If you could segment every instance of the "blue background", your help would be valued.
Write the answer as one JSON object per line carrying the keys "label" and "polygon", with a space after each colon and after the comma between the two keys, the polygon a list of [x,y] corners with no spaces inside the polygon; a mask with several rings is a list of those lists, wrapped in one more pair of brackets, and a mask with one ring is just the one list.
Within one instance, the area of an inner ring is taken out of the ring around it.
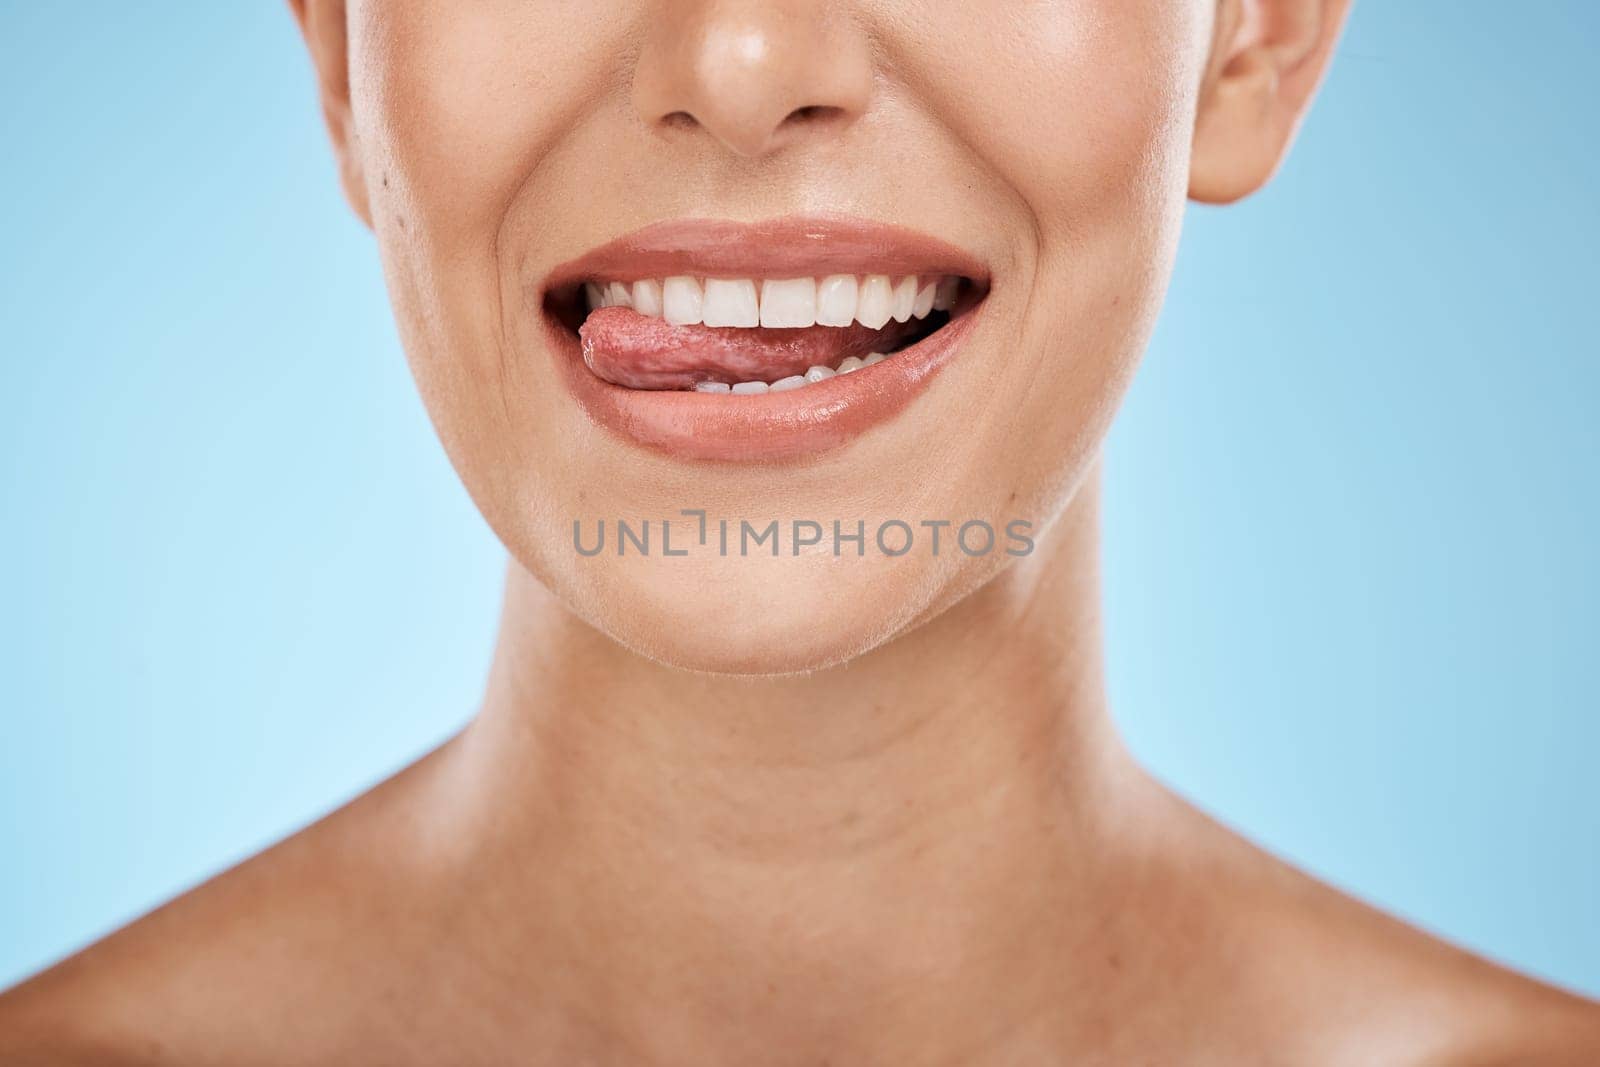
{"label": "blue background", "polygon": [[[1600,995],[1600,778],[1596,778],[1600,500],[1600,362],[1593,337],[1600,241],[1595,70],[1600,8],[1587,0],[1501,2],[1359,3],[1341,57],[1294,156],[1272,189],[1244,206],[1193,212],[1167,312],[1108,450],[1107,576],[1112,689],[1129,740],[1153,768],[1214,812],[1323,877],[1501,960]],[[306,822],[449,735],[474,708],[490,649],[502,560],[434,441],[398,349],[371,241],[340,203],[307,67],[282,4],[0,4],[0,848],[0,985],[7,984]]]}

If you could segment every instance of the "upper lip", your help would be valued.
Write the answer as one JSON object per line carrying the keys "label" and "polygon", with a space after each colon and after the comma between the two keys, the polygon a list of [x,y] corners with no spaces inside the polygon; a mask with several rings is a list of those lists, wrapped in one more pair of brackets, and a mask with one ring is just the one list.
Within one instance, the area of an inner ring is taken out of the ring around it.
{"label": "upper lip", "polygon": [[730,278],[784,278],[845,273],[959,275],[970,279],[980,291],[988,288],[989,271],[981,259],[945,241],[903,227],[857,218],[829,216],[792,216],[757,222],[685,218],[656,223],[615,239],[553,269],[543,283],[546,294],[594,279],[625,281],[681,275]]}

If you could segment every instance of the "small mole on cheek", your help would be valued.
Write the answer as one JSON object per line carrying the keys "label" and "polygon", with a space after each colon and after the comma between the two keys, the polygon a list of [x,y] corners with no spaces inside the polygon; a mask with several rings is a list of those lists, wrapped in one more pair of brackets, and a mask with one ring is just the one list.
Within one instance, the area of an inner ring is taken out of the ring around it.
{"label": "small mole on cheek", "polygon": [[389,189],[389,178],[386,172],[381,177],[381,184],[384,189]]}

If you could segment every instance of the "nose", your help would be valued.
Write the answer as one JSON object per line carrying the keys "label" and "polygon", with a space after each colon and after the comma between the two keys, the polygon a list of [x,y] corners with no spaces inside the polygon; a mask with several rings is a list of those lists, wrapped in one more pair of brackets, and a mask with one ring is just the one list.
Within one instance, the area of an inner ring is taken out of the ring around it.
{"label": "nose", "polygon": [[637,114],[654,129],[700,129],[740,156],[754,158],[772,153],[803,139],[846,127],[865,111],[872,92],[874,71],[869,41],[846,13],[830,0],[668,0],[660,5],[639,54],[631,94]]}

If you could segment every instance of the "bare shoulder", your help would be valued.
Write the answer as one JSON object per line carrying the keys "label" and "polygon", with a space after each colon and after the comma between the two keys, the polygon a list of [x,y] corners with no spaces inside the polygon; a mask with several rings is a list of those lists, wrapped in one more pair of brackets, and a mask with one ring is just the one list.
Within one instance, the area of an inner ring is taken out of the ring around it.
{"label": "bare shoulder", "polygon": [[[1268,855],[1211,822],[1228,840],[1204,848],[1218,884],[1227,884],[1232,898],[1220,927],[1230,950],[1248,959],[1251,977],[1241,999],[1284,1024],[1284,1039],[1294,1051],[1290,1062],[1313,1064],[1413,1064],[1419,1067],[1556,1067],[1600,1065],[1600,1004],[1505,968],[1353,898]],[[1212,831],[1199,835],[1218,840]]]}
{"label": "bare shoulder", "polygon": [[1600,1004],[1505,971],[1496,969],[1472,999],[1485,1007],[1484,1014],[1463,1027],[1472,1035],[1435,1061],[1441,1067],[1498,1067],[1515,1064],[1530,1067],[1592,1067],[1600,1062]]}
{"label": "bare shoulder", "polygon": [[303,1062],[288,1047],[336,1049],[340,1036],[319,1030],[331,1018],[350,1018],[343,1010],[372,1012],[395,970],[394,956],[371,950],[372,945],[405,952],[392,936],[406,900],[383,889],[406,884],[406,872],[398,868],[415,843],[408,841],[401,778],[422,772],[426,759],[365,796],[0,996],[0,1064],[98,1065],[236,1062],[238,1049],[247,1048],[266,1062]]}
{"label": "bare shoulder", "polygon": [[[1600,1004],[1497,964],[1382,915],[1378,923],[1399,928],[1373,941],[1369,966],[1379,988],[1395,989],[1394,1004],[1416,1012],[1415,1016],[1431,1020],[1431,1026],[1418,1029],[1419,1063],[1432,1067],[1496,1067],[1515,1064],[1530,1067],[1561,1067],[1600,1064]],[[1401,981],[1409,988],[1409,996],[1398,992]]]}

